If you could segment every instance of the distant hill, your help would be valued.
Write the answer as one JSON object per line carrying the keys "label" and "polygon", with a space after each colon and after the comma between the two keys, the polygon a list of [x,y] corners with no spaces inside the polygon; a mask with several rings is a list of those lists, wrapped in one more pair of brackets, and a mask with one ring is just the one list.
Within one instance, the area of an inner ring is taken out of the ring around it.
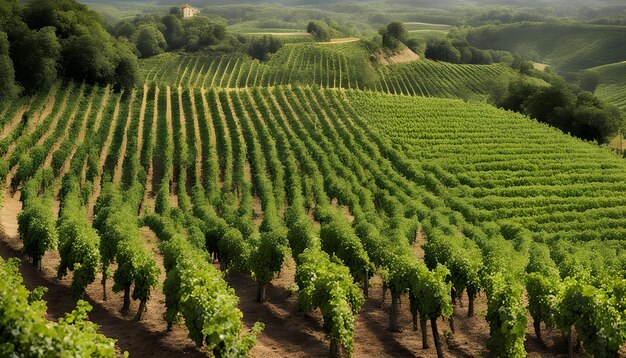
{"label": "distant hill", "polygon": [[532,56],[538,56],[540,60],[556,68],[564,74],[572,74],[584,69],[626,60],[626,27],[577,24],[535,23],[522,23],[510,25],[490,25],[468,30],[468,41],[474,46],[481,48],[490,48],[502,50],[514,51]]}
{"label": "distant hill", "polygon": [[608,103],[613,104],[626,112],[626,61],[602,66],[591,69],[591,71],[597,72],[600,76],[601,81],[595,92],[596,95]]}

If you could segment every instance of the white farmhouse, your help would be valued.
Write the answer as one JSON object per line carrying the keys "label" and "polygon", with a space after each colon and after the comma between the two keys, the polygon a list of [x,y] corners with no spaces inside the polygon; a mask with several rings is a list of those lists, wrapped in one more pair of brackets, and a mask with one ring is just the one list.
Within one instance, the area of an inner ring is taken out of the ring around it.
{"label": "white farmhouse", "polygon": [[185,4],[181,6],[181,7],[183,15],[183,18],[192,18],[194,15],[196,11],[192,6],[188,4]]}

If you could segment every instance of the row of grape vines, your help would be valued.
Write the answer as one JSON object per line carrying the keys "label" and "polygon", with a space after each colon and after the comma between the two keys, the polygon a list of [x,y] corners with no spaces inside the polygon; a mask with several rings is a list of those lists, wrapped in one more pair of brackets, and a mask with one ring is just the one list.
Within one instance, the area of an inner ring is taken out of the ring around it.
{"label": "row of grape vines", "polygon": [[475,94],[484,95],[489,83],[511,75],[513,71],[502,65],[486,65],[482,66],[472,65],[462,65],[424,60],[409,63],[380,66],[378,70],[380,78],[371,88],[384,92],[416,96],[462,98]]}
{"label": "row of grape vines", "polygon": [[606,102],[616,106],[622,110],[626,110],[626,93],[623,79],[626,74],[626,62],[621,62],[597,67],[588,70],[598,74],[600,80],[599,84],[594,93],[600,98]]}
{"label": "row of grape vines", "polygon": [[[454,333],[453,313],[464,294],[469,301],[468,315],[474,315],[474,300],[483,290],[487,296],[487,320],[490,327],[489,349],[497,356],[524,356],[528,307],[540,339],[540,322],[555,326],[570,337],[573,328],[588,352],[598,355],[615,353],[624,342],[623,275],[624,251],[620,241],[620,193],[624,183],[617,174],[625,165],[610,153],[562,135],[522,117],[483,105],[466,105],[459,101],[412,98],[358,90],[336,90],[313,86],[247,87],[229,90],[186,83],[175,87],[152,85],[125,93],[70,83],[56,86],[45,96],[33,98],[24,113],[11,113],[2,123],[26,122],[10,131],[17,141],[2,152],[2,178],[12,191],[20,191],[24,209],[18,220],[25,251],[37,265],[47,250],[60,251],[59,277],[73,270],[72,291],[79,298],[98,276],[106,296],[108,278],[112,276],[114,292],[124,292],[123,310],[129,309],[131,299],[141,303],[135,317],[139,321],[161,275],[165,275],[164,291],[168,327],[182,318],[191,338],[217,356],[247,355],[262,324],[245,333],[237,298],[212,263],[217,260],[222,271],[238,271],[257,281],[257,301],[269,300],[267,289],[290,255],[295,260],[299,307],[305,311],[320,309],[329,338],[331,356],[353,351],[355,318],[368,296],[371,276],[379,273],[390,296],[389,329],[397,332],[401,297],[407,294],[414,323],[427,346],[428,320],[438,354],[442,355],[438,324],[445,317]],[[145,225],[158,235],[165,272],[161,272],[138,232]],[[426,238],[423,261],[412,250],[420,229]],[[585,223],[592,225],[589,236],[580,233]],[[563,214],[550,216],[553,205]],[[58,215],[53,209],[56,200],[61,201]],[[179,69],[193,72],[197,64]],[[519,173],[513,180],[506,171]]]}
{"label": "row of grape vines", "polygon": [[295,84],[315,84],[324,88],[368,89],[387,93],[433,97],[469,98],[475,96],[484,96],[490,83],[513,75],[513,71],[502,65],[479,66],[475,65],[460,65],[426,60],[383,66],[372,67],[367,64],[367,52],[357,44],[348,44],[337,46],[329,46],[310,44],[288,45],[279,51],[268,62],[261,62],[242,55],[226,55],[211,58],[199,56],[166,54],[142,63],[146,81],[185,87],[220,88],[238,88]]}
{"label": "row of grape vines", "polygon": [[[596,356],[615,356],[625,340],[623,333],[623,278],[626,250],[623,213],[624,161],[607,150],[571,137],[552,128],[523,118],[515,114],[498,111],[486,105],[468,106],[452,100],[409,101],[398,97],[391,98],[373,93],[354,93],[351,98],[356,108],[368,108],[362,112],[378,130],[387,134],[397,148],[401,148],[412,161],[422,163],[426,185],[439,195],[464,220],[474,224],[491,222],[517,251],[524,253],[520,260],[508,260],[506,264],[511,270],[517,270],[526,286],[529,307],[537,337],[541,340],[541,321],[569,335],[574,327],[579,340],[583,341],[587,352]],[[473,237],[471,233],[463,229],[464,236]]]}

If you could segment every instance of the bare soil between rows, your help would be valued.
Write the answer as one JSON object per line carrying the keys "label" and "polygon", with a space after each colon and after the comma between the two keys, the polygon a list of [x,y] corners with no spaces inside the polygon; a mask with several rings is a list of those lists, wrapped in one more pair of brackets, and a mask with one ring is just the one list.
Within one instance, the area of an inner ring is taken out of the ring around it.
{"label": "bare soil between rows", "polygon": [[[239,308],[243,311],[245,325],[249,328],[257,321],[265,323],[265,330],[258,337],[257,344],[250,353],[251,357],[275,358],[282,357],[318,357],[327,355],[330,344],[322,329],[323,321],[318,311],[305,314],[297,310],[297,287],[294,282],[295,263],[289,259],[278,277],[271,284],[267,291],[268,301],[263,303],[255,302],[257,284],[248,275],[229,273],[226,278],[240,299]],[[140,323],[132,321],[139,302],[132,301],[130,314],[121,314],[122,294],[111,292],[112,279],[107,288],[109,299],[102,302],[102,288],[99,274],[96,281],[88,287],[85,298],[95,309],[89,314],[90,320],[98,324],[102,333],[118,340],[119,352],[128,351],[132,357],[151,357],[206,356],[206,352],[196,346],[187,336],[187,328],[180,324],[168,332],[163,317],[165,309],[164,297],[159,287],[148,304],[148,310]],[[382,283],[378,275],[371,280],[370,296],[355,319],[355,332],[354,357],[437,357],[429,328],[430,349],[421,349],[421,332],[412,330],[412,321],[408,306],[408,297],[402,296],[399,320],[401,332],[387,331],[390,305],[390,294],[382,303]],[[4,205],[0,213],[2,232],[0,236],[0,254],[3,258],[18,257],[22,259],[20,270],[23,276],[25,285],[29,290],[39,286],[47,287],[48,291],[43,297],[48,303],[47,319],[55,320],[73,309],[76,301],[70,294],[71,275],[61,280],[56,278],[56,268],[59,263],[58,252],[47,252],[42,262],[43,271],[37,271],[20,251],[22,245],[17,235],[17,222],[15,218],[21,207],[18,196],[12,197],[5,195]],[[489,328],[484,316],[487,308],[485,295],[480,295],[476,301],[476,317],[467,318],[467,300],[465,296],[455,312],[456,334],[449,336],[449,324],[440,320],[439,325],[446,357],[487,357],[486,348]],[[530,324],[527,331],[526,347],[530,357],[561,357],[560,347],[564,347],[560,334],[555,331],[545,331],[544,338],[551,349],[545,350],[539,347]],[[157,240],[153,233],[144,228],[141,233],[146,246],[158,255]],[[160,283],[164,278],[164,272],[161,272]],[[418,246],[415,251],[419,257],[420,251]],[[162,260],[157,256],[162,271]],[[418,243],[424,239],[420,237]]]}

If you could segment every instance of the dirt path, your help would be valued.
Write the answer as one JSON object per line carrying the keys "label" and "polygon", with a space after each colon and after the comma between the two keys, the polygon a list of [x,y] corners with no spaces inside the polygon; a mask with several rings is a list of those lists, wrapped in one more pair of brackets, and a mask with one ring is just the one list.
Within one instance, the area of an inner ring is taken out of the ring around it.
{"label": "dirt path", "polygon": [[[215,92],[215,96],[217,111],[219,115],[218,118],[211,118],[215,121],[220,121],[222,127],[224,131],[225,138],[231,143],[231,150],[232,148],[232,138],[230,133],[230,129],[226,122],[225,116],[221,102],[219,98],[219,90],[211,89]],[[223,187],[223,179],[225,173],[220,170],[220,175],[218,176],[219,180],[218,186]],[[212,138],[216,137],[213,124],[211,124],[212,132]],[[230,157],[233,168],[230,170],[234,170],[234,157]],[[235,182],[231,182],[232,188],[234,188]],[[215,146],[216,153],[218,153],[217,146]],[[219,162],[219,156],[218,158],[218,164]]]}
{"label": "dirt path", "polygon": [[241,34],[248,35],[262,35],[281,36],[310,36],[310,34],[306,32],[247,32]]}
{"label": "dirt path", "polygon": [[102,97],[102,100],[99,107],[94,124],[93,131],[96,132],[98,131],[101,124],[101,120],[105,109],[111,94],[111,90],[110,86],[107,86],[104,93]]}
{"label": "dirt path", "polygon": [[404,49],[396,53],[388,53],[384,50],[378,51],[374,55],[379,64],[386,65],[417,61],[420,60],[420,56],[408,48],[404,48]]}
{"label": "dirt path", "polygon": [[[54,117],[50,125],[44,134],[39,138],[35,144],[35,146],[39,146],[53,133],[56,128],[61,117],[64,115],[67,108],[69,99],[71,91],[66,92],[58,111]],[[79,98],[82,93],[82,89],[78,94]]]}
{"label": "dirt path", "polygon": [[44,120],[51,114],[53,109],[59,95],[59,91],[61,87],[61,83],[57,83],[50,89],[50,93],[48,95],[48,99],[42,108],[36,111],[32,119],[30,119],[28,129],[30,131],[32,131],[38,123]]}
{"label": "dirt path", "polygon": [[318,44],[323,45],[327,45],[340,44],[347,43],[356,42],[360,40],[360,38],[354,37],[350,37],[346,38],[336,38],[332,39],[328,42],[318,42]]}
{"label": "dirt path", "polygon": [[[188,148],[187,126],[186,128],[187,121],[194,120],[193,117],[188,119],[184,109],[183,102],[183,89],[180,85],[177,90],[178,104],[178,110],[179,114],[178,118],[173,120],[178,121],[178,126],[180,129],[181,142],[185,144],[183,148],[181,145],[181,152],[189,153]],[[176,184],[177,186],[184,185],[187,190],[188,190],[192,187],[194,178],[197,178],[197,168],[193,178],[188,175],[188,165],[183,168],[178,168],[186,171],[186,183],[181,183],[177,179]],[[191,158],[187,158],[188,163],[192,160],[197,162],[197,158]]]}
{"label": "dirt path", "polygon": [[[174,144],[173,137],[173,127],[172,104],[172,91],[170,86],[166,86],[166,113],[167,135],[170,139],[170,143],[173,147]],[[169,178],[170,182],[170,189],[172,186],[175,178]],[[163,168],[164,171],[167,171],[171,169],[172,173],[172,177],[174,172],[173,168]]]}
{"label": "dirt path", "polygon": [[[210,138],[211,146],[216,152],[216,156],[218,155],[216,149],[216,140],[215,129],[213,124],[213,120],[211,116],[211,111],[210,113],[208,102],[206,98],[206,89],[202,88],[201,91],[202,91],[202,95],[204,110],[207,115],[208,129],[209,127],[210,134]],[[219,159],[218,157],[218,161],[219,163]]]}
{"label": "dirt path", "polygon": [[113,177],[113,182],[118,184],[121,180],[122,172],[122,168],[124,160],[126,154],[126,150],[128,141],[128,130],[133,117],[133,106],[136,99],[137,90],[133,89],[131,94],[128,113],[124,130],[124,133],[120,150]]}
{"label": "dirt path", "polygon": [[[124,316],[119,312],[122,305],[123,295],[119,293],[110,293],[108,301],[102,301],[102,287],[99,283],[99,276],[95,282],[88,286],[85,298],[94,308],[89,315],[89,319],[100,326],[100,332],[118,340],[117,344],[121,351],[128,351],[131,357],[206,357],[206,353],[196,348],[194,343],[187,337],[187,329],[183,326],[175,326],[171,332],[166,332],[166,324],[162,319],[165,308],[163,295],[159,292],[161,288],[156,289],[152,298],[148,303],[148,310],[140,323],[134,322],[134,314],[138,306],[138,302],[132,300],[130,314]],[[26,288],[31,289],[40,286],[48,287],[48,291],[43,297],[48,306],[47,319],[55,320],[72,310],[75,306],[76,300],[71,297],[69,288],[71,281],[69,276],[61,280],[56,279],[56,267],[59,263],[58,252],[48,252],[44,257],[42,263],[43,270],[39,273],[34,268],[19,251],[22,243],[15,237],[0,235],[0,256],[6,259],[10,257],[19,257],[23,260],[20,269]],[[156,238],[142,230],[142,237],[146,243],[147,247],[154,247]]]}
{"label": "dirt path", "polygon": [[100,154],[99,161],[99,167],[101,172],[99,174],[95,179],[93,184],[94,188],[92,195],[87,206],[88,218],[91,222],[93,219],[93,212],[95,203],[97,199],[100,194],[101,188],[101,182],[102,170],[108,154],[109,150],[113,137],[112,133],[116,125],[119,118],[120,104],[123,94],[124,93],[120,93],[117,97],[113,117],[110,125],[107,131],[108,135],[106,136],[107,140],[105,142]]}
{"label": "dirt path", "polygon": [[[168,137],[170,138],[170,142],[173,147],[174,143],[173,126],[172,103],[172,91],[170,86],[167,86],[166,91],[167,91],[166,110],[166,117]],[[168,178],[170,179],[169,183],[170,191],[169,202],[171,207],[178,207],[178,201],[176,193],[176,178],[173,177],[175,172],[174,168],[169,168],[171,169],[172,177]],[[169,170],[167,167],[162,170]]]}

